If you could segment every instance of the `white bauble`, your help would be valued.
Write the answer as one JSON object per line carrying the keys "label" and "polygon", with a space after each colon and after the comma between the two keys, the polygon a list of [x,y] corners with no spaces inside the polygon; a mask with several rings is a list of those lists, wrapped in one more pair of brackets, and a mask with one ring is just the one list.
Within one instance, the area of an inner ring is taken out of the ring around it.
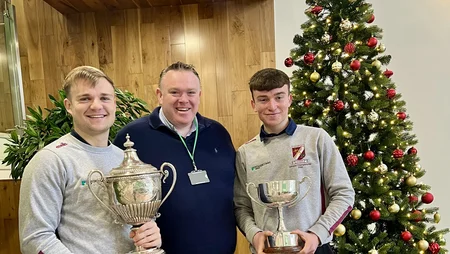
{"label": "white bauble", "polygon": [[342,69],[342,64],[338,61],[337,61],[333,63],[332,66],[332,71],[338,73],[336,72],[340,72]]}

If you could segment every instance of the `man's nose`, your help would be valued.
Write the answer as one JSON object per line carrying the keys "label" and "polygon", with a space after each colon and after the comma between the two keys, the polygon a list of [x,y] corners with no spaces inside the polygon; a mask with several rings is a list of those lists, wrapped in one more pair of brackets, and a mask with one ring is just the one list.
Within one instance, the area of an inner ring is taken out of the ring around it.
{"label": "man's nose", "polygon": [[102,108],[102,103],[100,99],[99,98],[95,98],[92,102],[90,106],[90,108],[96,110],[94,109],[98,109]]}
{"label": "man's nose", "polygon": [[275,100],[271,99],[272,100],[269,100],[268,104],[268,108],[271,110],[275,110],[277,107],[277,102]]}
{"label": "man's nose", "polygon": [[184,93],[181,93],[179,100],[179,101],[183,102],[187,102],[188,100],[188,94],[183,92]]}

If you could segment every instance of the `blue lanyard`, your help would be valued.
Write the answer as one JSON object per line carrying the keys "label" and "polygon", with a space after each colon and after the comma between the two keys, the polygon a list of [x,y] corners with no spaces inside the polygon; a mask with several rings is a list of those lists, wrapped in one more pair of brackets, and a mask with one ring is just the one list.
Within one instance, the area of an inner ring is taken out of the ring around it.
{"label": "blue lanyard", "polygon": [[198,127],[198,123],[196,118],[194,118],[194,122],[196,129],[194,144],[192,154],[189,150],[185,142],[183,137],[177,132],[177,133],[180,138],[180,139],[185,147],[192,161],[194,169],[194,171],[198,171],[198,170],[195,163],[194,158],[195,151],[198,138],[198,131],[199,133]]}

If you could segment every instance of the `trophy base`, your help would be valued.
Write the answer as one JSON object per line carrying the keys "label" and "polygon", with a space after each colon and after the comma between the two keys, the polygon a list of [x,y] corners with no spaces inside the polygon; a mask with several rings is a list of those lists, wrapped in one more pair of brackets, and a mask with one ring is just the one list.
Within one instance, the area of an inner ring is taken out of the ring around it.
{"label": "trophy base", "polygon": [[263,249],[264,253],[277,253],[290,254],[299,253],[302,249],[302,247],[300,246],[288,246],[284,247],[270,247]]}
{"label": "trophy base", "polygon": [[139,247],[139,250],[136,250],[128,252],[127,254],[165,254],[165,251],[162,249],[157,248],[147,249],[141,250]]}

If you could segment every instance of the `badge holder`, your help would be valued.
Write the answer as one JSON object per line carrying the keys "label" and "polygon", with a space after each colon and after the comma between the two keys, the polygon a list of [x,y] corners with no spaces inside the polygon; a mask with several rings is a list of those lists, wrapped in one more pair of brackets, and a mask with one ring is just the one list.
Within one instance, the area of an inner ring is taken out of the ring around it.
{"label": "badge holder", "polygon": [[196,170],[198,169],[194,170],[189,173],[188,174],[191,184],[192,185],[196,185],[203,184],[211,182],[210,181],[208,177],[207,172],[203,170]]}

